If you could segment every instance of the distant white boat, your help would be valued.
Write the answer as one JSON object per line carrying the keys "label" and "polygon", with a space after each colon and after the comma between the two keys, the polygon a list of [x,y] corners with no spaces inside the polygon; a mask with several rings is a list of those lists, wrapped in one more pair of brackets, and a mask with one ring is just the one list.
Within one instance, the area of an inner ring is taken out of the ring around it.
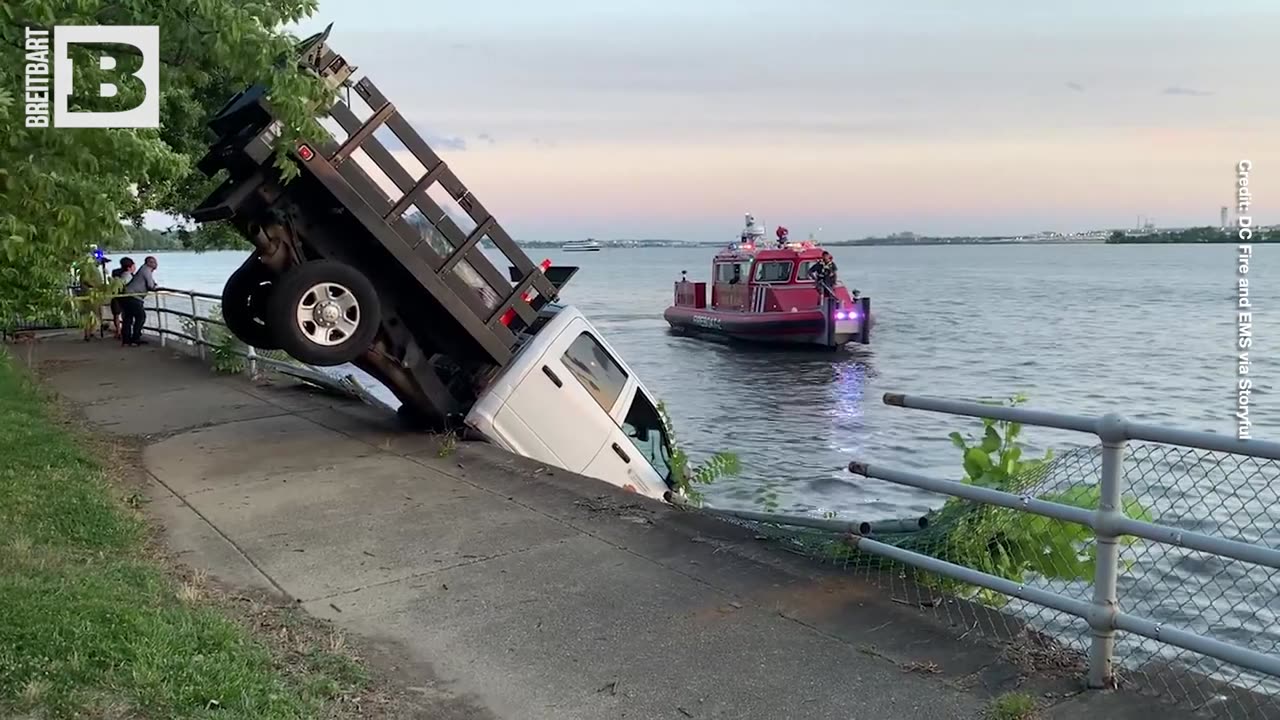
{"label": "distant white boat", "polygon": [[599,251],[603,248],[598,242],[593,239],[566,242],[562,246],[562,250],[574,252],[590,252]]}

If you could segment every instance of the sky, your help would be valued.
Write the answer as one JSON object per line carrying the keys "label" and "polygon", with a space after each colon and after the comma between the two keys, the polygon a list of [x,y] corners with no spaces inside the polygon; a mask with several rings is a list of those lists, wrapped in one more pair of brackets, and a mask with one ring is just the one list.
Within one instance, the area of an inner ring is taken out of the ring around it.
{"label": "sky", "polygon": [[1280,152],[1280,91],[1276,91],[1280,2],[1138,0],[1070,3],[812,0],[478,0],[454,4],[414,0],[321,0],[317,15],[293,31],[305,35],[334,22],[330,45],[371,77],[512,234],[523,239],[630,238],[724,239],[736,235],[745,211],[793,232],[834,239],[908,231],[935,235],[999,234],[1133,227],[1141,215],[1163,226],[1215,224],[1234,191],[1236,162],[1251,159],[1256,222],[1280,222]]}

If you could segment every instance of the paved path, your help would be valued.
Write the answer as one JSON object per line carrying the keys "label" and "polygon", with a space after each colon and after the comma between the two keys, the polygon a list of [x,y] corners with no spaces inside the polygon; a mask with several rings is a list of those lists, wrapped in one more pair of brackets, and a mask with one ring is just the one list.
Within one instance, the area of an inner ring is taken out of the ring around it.
{"label": "paved path", "polygon": [[[44,381],[83,408],[88,420],[106,433],[143,437],[145,467],[153,484],[151,506],[164,524],[168,541],[184,560],[230,584],[282,593],[381,648],[406,669],[405,680],[435,705],[428,717],[582,720],[663,718],[937,720],[981,717],[992,696],[1016,687],[1018,672],[998,660],[996,650],[914,608],[895,603],[869,583],[768,548],[743,530],[612,490],[602,483],[544,469],[482,445],[464,444],[442,459],[430,437],[400,433],[389,419],[363,406],[287,387],[254,385],[242,378],[213,375],[196,361],[153,346],[133,349],[56,340],[38,343],[32,355]],[[1057,701],[1043,717],[1149,717],[1150,701],[1116,693],[1088,693]],[[1063,682],[1032,681],[1034,692],[1063,688]]]}

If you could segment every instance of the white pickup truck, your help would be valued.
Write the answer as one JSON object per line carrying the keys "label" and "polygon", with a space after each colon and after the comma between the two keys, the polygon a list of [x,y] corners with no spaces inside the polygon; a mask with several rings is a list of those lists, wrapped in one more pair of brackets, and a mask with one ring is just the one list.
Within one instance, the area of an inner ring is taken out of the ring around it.
{"label": "white pickup truck", "polygon": [[[210,176],[225,172],[227,178],[191,215],[198,222],[227,222],[254,245],[254,251],[224,286],[222,312],[229,330],[251,347],[280,350],[315,367],[353,364],[376,378],[401,400],[401,416],[426,429],[455,429],[464,424],[509,451],[658,499],[671,489],[670,448],[653,397],[579,311],[555,303],[576,267],[535,266],[497,221],[366,76],[352,83],[355,68],[327,46],[328,30],[300,43],[298,63],[337,91],[355,91],[320,112],[328,132],[289,149],[299,176],[286,182],[272,157],[281,133],[264,84],[253,85],[231,99],[208,124],[218,137],[197,167]],[[504,254],[512,268],[509,282],[481,251],[487,244]],[[405,151],[417,162],[401,162]]]}

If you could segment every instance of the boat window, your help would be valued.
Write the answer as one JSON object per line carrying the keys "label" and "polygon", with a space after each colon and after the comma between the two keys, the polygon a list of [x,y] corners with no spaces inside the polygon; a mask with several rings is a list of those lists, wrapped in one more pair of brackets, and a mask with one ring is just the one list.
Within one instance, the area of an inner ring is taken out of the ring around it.
{"label": "boat window", "polygon": [[796,278],[799,283],[810,279],[809,274],[812,268],[820,262],[819,260],[807,260],[800,263]]}
{"label": "boat window", "polygon": [[736,275],[740,281],[744,268],[744,263],[718,263],[715,268],[715,275],[714,282],[719,283],[732,283]]}
{"label": "boat window", "polygon": [[794,264],[792,261],[772,261],[770,262],[760,262],[756,264],[754,281],[758,282],[769,283],[786,282],[790,280],[791,275]]}
{"label": "boat window", "polygon": [[563,363],[606,412],[610,411],[617,400],[628,378],[627,374],[590,333],[583,331],[572,343],[562,357]]}
{"label": "boat window", "polygon": [[671,472],[669,462],[671,455],[671,447],[665,432],[662,420],[657,410],[644,393],[637,387],[633,401],[622,426],[623,432],[635,447],[650,463],[662,478],[669,484]]}

